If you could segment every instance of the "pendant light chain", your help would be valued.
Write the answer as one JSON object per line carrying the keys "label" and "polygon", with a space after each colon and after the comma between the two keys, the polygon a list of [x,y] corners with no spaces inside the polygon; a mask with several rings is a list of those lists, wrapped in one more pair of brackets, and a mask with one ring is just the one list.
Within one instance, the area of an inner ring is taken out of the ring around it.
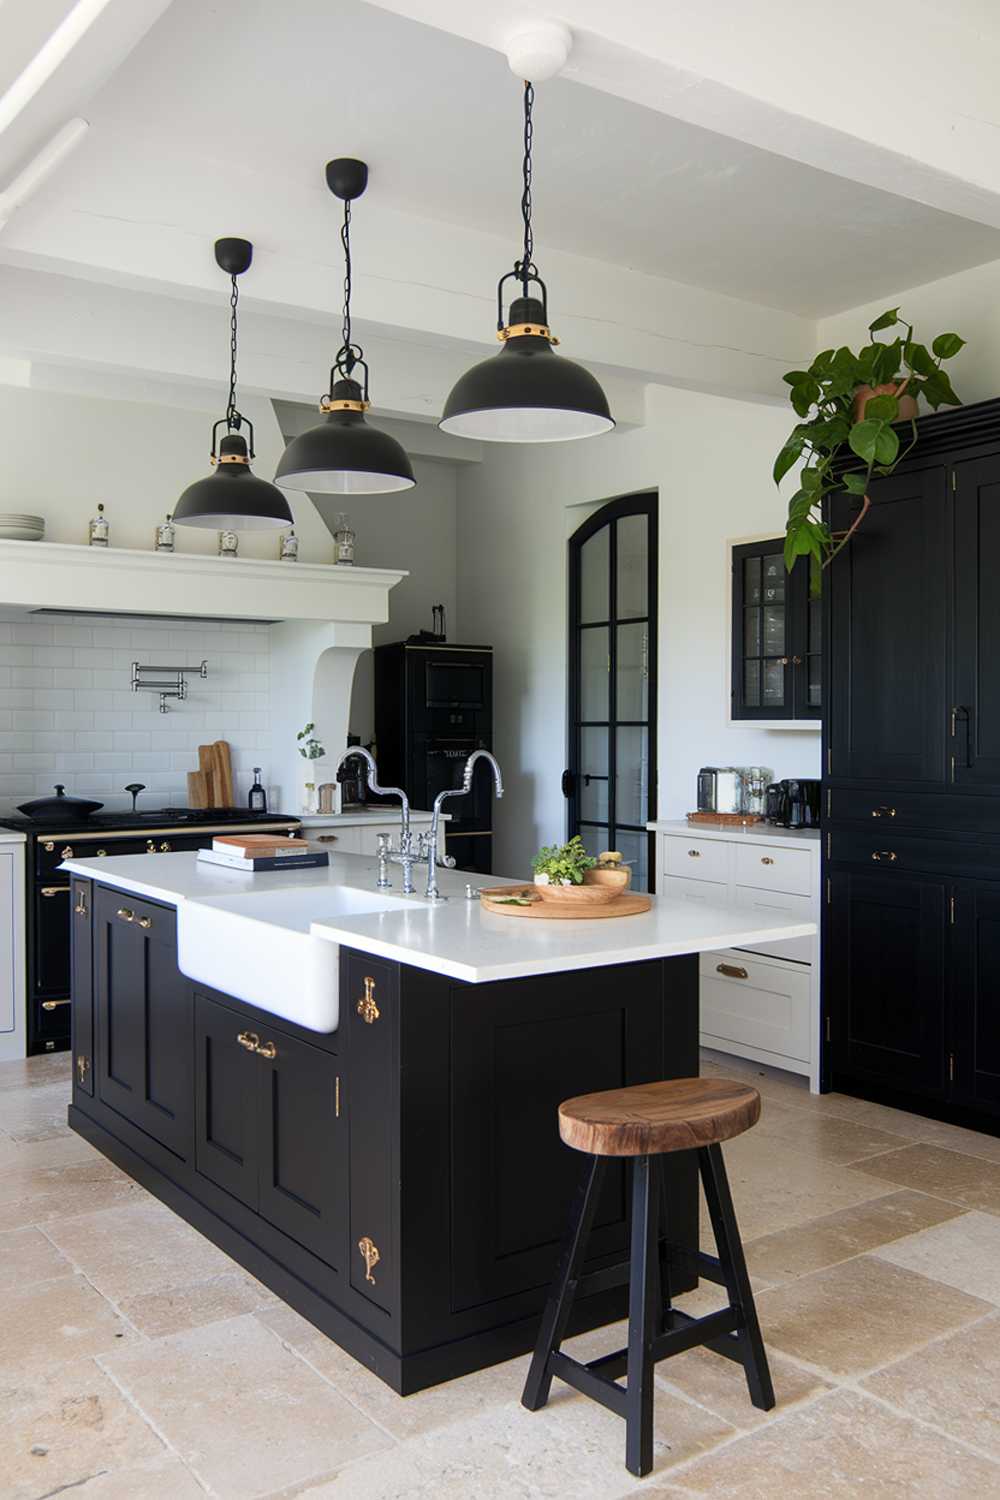
{"label": "pendant light chain", "polygon": [[524,228],[523,259],[514,267],[522,282],[524,295],[528,295],[529,280],[538,273],[533,261],[532,194],[532,175],[533,117],[534,89],[531,81],[525,80],[523,101],[524,105],[524,146],[522,170],[523,182],[521,209]]}
{"label": "pendant light chain", "polygon": [[231,313],[230,324],[230,379],[228,399],[226,411],[226,424],[229,431],[239,431],[242,421],[236,406],[237,365],[237,310],[239,294],[237,276],[232,273],[230,304]]}
{"label": "pendant light chain", "polygon": [[345,271],[343,287],[344,293],[342,331],[342,347],[349,355],[351,348],[351,313],[350,309],[352,290],[352,268],[350,238],[351,214],[351,201],[348,197],[344,203],[344,218],[341,233],[341,241],[344,253]]}

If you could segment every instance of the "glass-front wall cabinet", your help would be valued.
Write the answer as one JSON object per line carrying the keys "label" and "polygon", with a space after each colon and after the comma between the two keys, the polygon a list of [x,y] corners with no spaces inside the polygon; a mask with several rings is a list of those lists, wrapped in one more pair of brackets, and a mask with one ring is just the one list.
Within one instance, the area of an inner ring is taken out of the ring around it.
{"label": "glass-front wall cabinet", "polygon": [[821,599],[810,597],[808,559],[800,559],[790,574],[785,570],[782,537],[732,547],[732,718],[742,720],[819,720],[822,712],[821,654]]}

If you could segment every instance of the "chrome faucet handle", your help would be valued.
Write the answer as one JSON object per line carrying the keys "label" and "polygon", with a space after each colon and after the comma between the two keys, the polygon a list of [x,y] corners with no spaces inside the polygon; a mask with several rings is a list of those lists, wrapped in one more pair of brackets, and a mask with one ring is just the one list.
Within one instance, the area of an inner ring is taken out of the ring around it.
{"label": "chrome faucet handle", "polygon": [[389,862],[391,850],[391,836],[386,833],[380,833],[377,838],[377,855],[378,865],[377,888],[383,890],[392,887],[389,878]]}

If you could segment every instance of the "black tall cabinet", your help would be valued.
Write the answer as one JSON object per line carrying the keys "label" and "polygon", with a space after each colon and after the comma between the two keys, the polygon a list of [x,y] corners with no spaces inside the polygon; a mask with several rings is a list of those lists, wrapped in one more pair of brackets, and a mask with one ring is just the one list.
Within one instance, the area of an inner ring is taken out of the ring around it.
{"label": "black tall cabinet", "polygon": [[[825,867],[824,994],[827,1084],[1000,1130],[1000,579],[1000,400],[920,418],[920,441],[912,458],[893,475],[872,484],[872,510],[826,576],[828,710],[824,726]],[[834,531],[844,530],[856,519],[858,500],[842,494],[830,510]]]}

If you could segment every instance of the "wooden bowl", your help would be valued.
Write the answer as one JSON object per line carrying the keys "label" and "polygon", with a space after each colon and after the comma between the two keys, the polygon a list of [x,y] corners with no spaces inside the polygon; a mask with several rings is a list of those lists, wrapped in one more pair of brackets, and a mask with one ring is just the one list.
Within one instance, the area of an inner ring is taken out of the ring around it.
{"label": "wooden bowl", "polygon": [[631,878],[631,870],[628,866],[616,869],[606,868],[594,868],[584,873],[584,885],[602,887],[613,890],[616,894],[620,895],[628,888]]}
{"label": "wooden bowl", "polygon": [[533,888],[542,901],[571,906],[585,907],[608,904],[621,894],[621,889],[609,887],[603,884],[566,885],[536,884]]}

